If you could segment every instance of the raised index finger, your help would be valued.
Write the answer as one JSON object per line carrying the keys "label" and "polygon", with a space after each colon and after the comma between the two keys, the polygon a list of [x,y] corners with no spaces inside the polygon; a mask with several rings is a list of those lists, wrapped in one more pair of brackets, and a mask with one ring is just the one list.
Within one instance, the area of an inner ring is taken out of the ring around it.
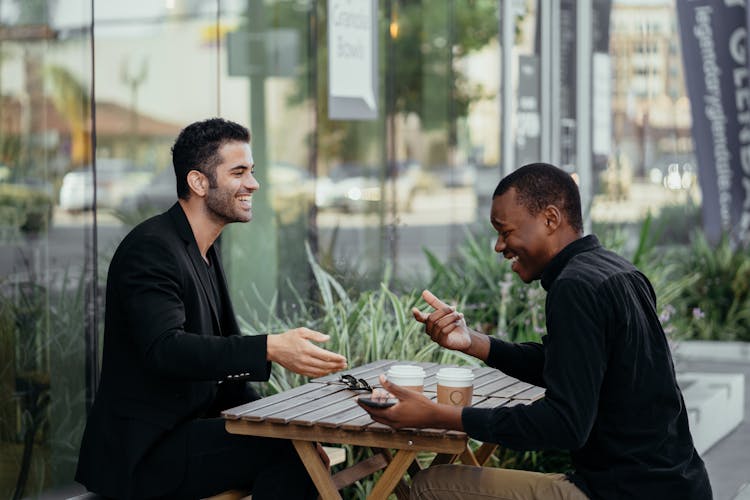
{"label": "raised index finger", "polygon": [[454,309],[433,294],[428,290],[424,290],[422,293],[422,298],[431,306],[436,310],[451,311]]}

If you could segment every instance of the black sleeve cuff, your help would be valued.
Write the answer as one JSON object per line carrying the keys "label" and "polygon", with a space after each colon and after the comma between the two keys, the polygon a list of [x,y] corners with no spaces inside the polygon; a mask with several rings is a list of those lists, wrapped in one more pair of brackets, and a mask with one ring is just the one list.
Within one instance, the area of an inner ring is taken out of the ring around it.
{"label": "black sleeve cuff", "polygon": [[232,359],[226,368],[230,371],[226,376],[227,380],[267,381],[270,377],[271,371],[271,362],[267,360],[267,335],[263,334],[261,335],[245,335],[236,337],[236,342],[241,342],[240,346],[235,345],[232,351]]}
{"label": "black sleeve cuff", "polygon": [[251,380],[258,381],[268,381],[270,377],[272,363],[267,360],[267,343],[268,335],[266,334],[253,336],[257,339],[257,344],[252,349],[253,355],[251,359],[251,364],[254,372],[257,372],[257,378],[251,378]]}
{"label": "black sleeve cuff", "polygon": [[483,442],[493,442],[491,418],[492,412],[497,409],[485,408],[464,407],[462,411],[462,423],[464,430],[470,437]]}

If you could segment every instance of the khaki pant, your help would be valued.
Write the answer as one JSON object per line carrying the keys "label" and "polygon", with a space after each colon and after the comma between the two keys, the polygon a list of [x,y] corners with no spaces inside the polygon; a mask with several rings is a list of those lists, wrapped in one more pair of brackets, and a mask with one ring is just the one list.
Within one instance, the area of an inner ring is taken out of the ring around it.
{"label": "khaki pant", "polygon": [[416,475],[411,490],[411,500],[438,500],[484,499],[525,500],[587,500],[587,496],[562,474],[548,474],[519,470],[459,465],[439,465],[423,470]]}

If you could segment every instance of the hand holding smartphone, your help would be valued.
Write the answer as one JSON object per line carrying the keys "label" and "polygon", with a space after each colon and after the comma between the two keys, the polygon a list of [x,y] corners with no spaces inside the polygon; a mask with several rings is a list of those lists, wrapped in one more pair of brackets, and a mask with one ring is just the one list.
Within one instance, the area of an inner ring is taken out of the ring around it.
{"label": "hand holding smartphone", "polygon": [[392,398],[381,398],[359,397],[358,402],[366,406],[374,408],[388,408],[398,403],[398,399]]}

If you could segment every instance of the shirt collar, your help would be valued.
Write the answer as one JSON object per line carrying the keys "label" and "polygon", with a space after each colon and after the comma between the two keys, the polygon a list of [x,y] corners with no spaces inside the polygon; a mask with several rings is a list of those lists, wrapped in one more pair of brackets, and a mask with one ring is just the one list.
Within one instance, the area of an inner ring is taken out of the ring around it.
{"label": "shirt collar", "polygon": [[547,292],[551,285],[559,275],[570,260],[575,256],[581,253],[600,248],[601,244],[596,236],[592,234],[578,239],[572,242],[565,247],[557,254],[550,261],[542,273],[541,280],[541,285]]}

